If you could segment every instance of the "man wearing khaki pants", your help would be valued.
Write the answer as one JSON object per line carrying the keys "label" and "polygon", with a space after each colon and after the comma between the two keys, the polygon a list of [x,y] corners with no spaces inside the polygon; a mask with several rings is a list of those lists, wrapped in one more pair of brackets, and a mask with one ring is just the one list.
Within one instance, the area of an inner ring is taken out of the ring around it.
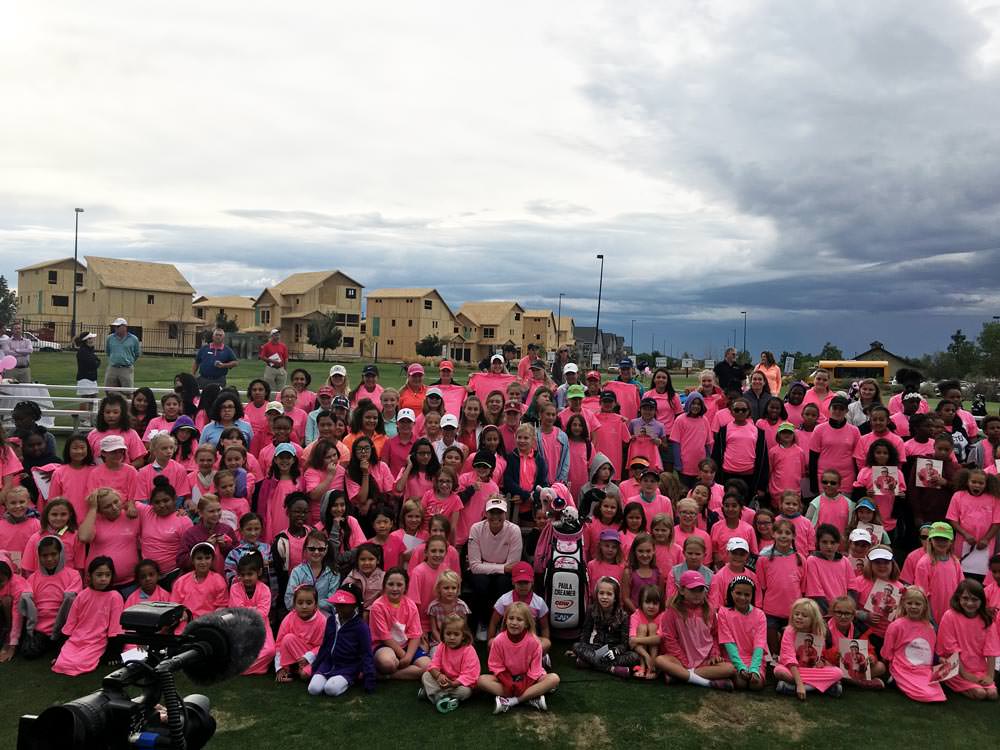
{"label": "man wearing khaki pants", "polygon": [[105,345],[105,350],[108,360],[104,383],[106,387],[114,387],[130,389],[134,387],[134,366],[141,353],[141,346],[137,337],[129,332],[127,321],[120,317],[113,321],[114,332],[107,337]]}
{"label": "man wearing khaki pants", "polygon": [[269,385],[272,394],[277,394],[285,385],[287,376],[286,367],[288,360],[288,351],[286,345],[280,341],[280,331],[275,328],[270,331],[269,341],[262,346],[259,353],[259,359],[265,363],[265,368],[262,378]]}

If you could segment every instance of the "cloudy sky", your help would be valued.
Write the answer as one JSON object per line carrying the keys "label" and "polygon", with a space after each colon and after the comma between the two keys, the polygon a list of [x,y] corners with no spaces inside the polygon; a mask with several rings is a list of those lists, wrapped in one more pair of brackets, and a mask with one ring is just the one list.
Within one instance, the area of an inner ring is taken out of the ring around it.
{"label": "cloudy sky", "polygon": [[749,348],[817,350],[828,339],[854,354],[876,338],[903,355],[940,349],[957,326],[975,333],[1000,307],[1000,4],[984,1],[751,2],[462,2],[447,3],[188,3],[5,3],[0,12],[0,272],[16,283],[16,267],[72,253],[74,206],[82,206],[80,254],[174,261],[200,293],[254,294],[293,271],[340,268],[368,286],[436,286],[455,307],[467,299],[517,298],[525,307],[562,307],[580,325],[594,325],[600,251],[606,256],[601,323],[627,337],[634,318],[636,347],[717,354],[749,311]]}

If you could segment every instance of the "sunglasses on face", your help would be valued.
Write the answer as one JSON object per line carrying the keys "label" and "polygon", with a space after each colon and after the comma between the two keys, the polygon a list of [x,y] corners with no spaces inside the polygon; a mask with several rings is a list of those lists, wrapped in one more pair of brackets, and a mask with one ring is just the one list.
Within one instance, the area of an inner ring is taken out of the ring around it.
{"label": "sunglasses on face", "polygon": [[326,547],[310,546],[305,548],[309,552],[325,552],[327,548]]}
{"label": "sunglasses on face", "polygon": [[839,482],[834,480],[824,480],[823,479],[822,484],[828,486],[834,486],[839,485]]}
{"label": "sunglasses on face", "polygon": [[750,410],[744,407],[736,407],[731,409],[732,413],[746,413]]}

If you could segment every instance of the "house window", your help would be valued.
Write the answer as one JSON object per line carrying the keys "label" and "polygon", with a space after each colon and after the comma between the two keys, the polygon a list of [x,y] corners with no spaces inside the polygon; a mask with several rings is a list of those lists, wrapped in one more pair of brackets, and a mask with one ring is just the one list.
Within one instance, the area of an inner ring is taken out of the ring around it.
{"label": "house window", "polygon": [[342,313],[337,313],[335,316],[335,324],[339,326],[346,324],[346,315]]}
{"label": "house window", "polygon": [[349,348],[353,348],[355,342],[354,337],[343,337],[342,343],[344,347]]}
{"label": "house window", "polygon": [[75,286],[83,286],[84,280],[83,274],[78,271],[75,275]]}
{"label": "house window", "polygon": [[485,327],[482,329],[483,333],[483,337],[488,339],[495,338],[495,327]]}
{"label": "house window", "polygon": [[394,345],[394,341],[392,339],[388,339],[387,341],[387,345],[390,346]]}
{"label": "house window", "polygon": [[168,324],[168,339],[173,340],[177,340],[178,336],[178,324]]}
{"label": "house window", "polygon": [[514,316],[514,320],[516,321],[520,321],[521,319],[521,314],[519,313],[515,313]]}
{"label": "house window", "polygon": [[541,338],[540,334],[536,334],[535,337],[536,340],[540,340]]}
{"label": "house window", "polygon": [[453,333],[456,334],[460,333],[459,332],[459,329],[456,325],[453,329]]}
{"label": "house window", "polygon": [[357,288],[345,288],[345,295],[347,299],[357,299]]}
{"label": "house window", "polygon": [[302,331],[301,324],[296,323],[294,326],[294,342],[301,342],[301,337]]}
{"label": "house window", "polygon": [[69,297],[65,295],[52,295],[52,303],[53,307],[69,307]]}
{"label": "house window", "polygon": [[270,324],[271,320],[271,312],[269,308],[262,308],[260,311],[260,319],[262,324]]}
{"label": "house window", "polygon": [[411,319],[409,320],[408,321],[408,327],[412,327],[413,325],[413,320]]}
{"label": "house window", "polygon": [[439,322],[437,321],[432,321],[432,329],[437,329],[439,326]]}
{"label": "house window", "polygon": [[147,294],[147,305],[151,305],[155,303],[155,295],[151,294]]}
{"label": "house window", "polygon": [[53,270],[48,271],[48,283],[53,285],[58,283],[58,272]]}
{"label": "house window", "polygon": [[423,308],[426,310],[432,310],[432,300],[427,299],[429,300],[424,300],[423,304]]}
{"label": "house window", "polygon": [[346,317],[346,324],[349,326],[358,326],[360,322],[359,315],[355,314],[348,314]]}
{"label": "house window", "polygon": [[391,319],[391,327],[396,327],[396,321],[395,319]]}
{"label": "house window", "polygon": [[200,319],[204,319],[204,308],[197,308],[195,311],[195,315]]}

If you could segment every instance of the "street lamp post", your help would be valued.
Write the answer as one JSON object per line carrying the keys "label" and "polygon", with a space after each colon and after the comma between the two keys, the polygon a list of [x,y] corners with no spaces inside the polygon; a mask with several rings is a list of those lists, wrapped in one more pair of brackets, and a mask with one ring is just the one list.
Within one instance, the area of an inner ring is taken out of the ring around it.
{"label": "street lamp post", "polygon": [[560,341],[561,327],[561,309],[562,299],[565,295],[565,293],[559,293],[558,298],[557,328],[556,337],[556,349],[558,350]]}
{"label": "street lamp post", "polygon": [[84,208],[75,207],[74,258],[74,262],[72,276],[72,301],[71,338],[75,338],[77,331],[77,291],[78,245],[78,237],[79,215],[84,212]]}
{"label": "street lamp post", "polygon": [[743,351],[749,359],[749,353],[747,350],[747,311],[740,311],[744,318],[743,345]]}
{"label": "street lamp post", "polygon": [[634,325],[636,321],[635,319],[631,319],[630,342],[630,348],[633,357],[635,355],[634,336]]}
{"label": "street lamp post", "polygon": [[601,261],[599,281],[599,290],[597,304],[597,313],[595,327],[594,347],[598,352],[598,343],[600,336],[599,328],[600,314],[603,280],[604,254],[597,254],[596,257]]}

